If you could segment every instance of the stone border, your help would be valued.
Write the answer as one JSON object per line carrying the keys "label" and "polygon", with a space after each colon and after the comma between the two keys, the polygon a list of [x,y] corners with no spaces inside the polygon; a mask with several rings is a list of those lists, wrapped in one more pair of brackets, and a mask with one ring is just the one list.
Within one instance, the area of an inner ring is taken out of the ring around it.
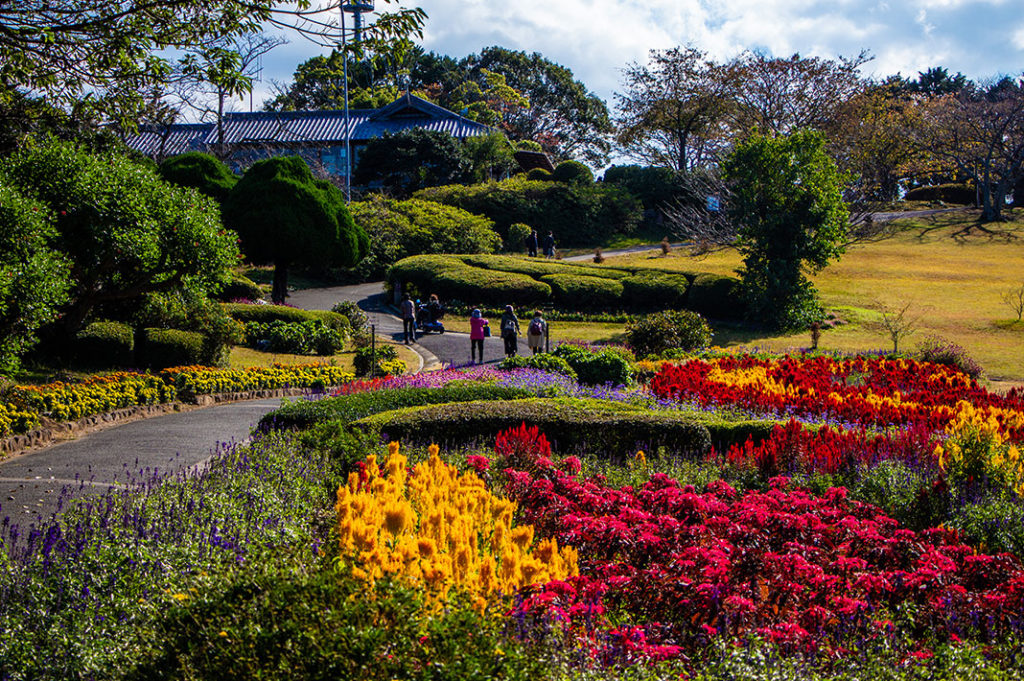
{"label": "stone border", "polygon": [[279,397],[292,397],[306,395],[312,391],[308,388],[282,388],[197,395],[194,402],[176,401],[150,405],[137,405],[81,418],[75,421],[53,422],[27,432],[0,439],[0,462],[30,451],[41,449],[58,442],[74,439],[84,434],[138,420],[227,403]]}

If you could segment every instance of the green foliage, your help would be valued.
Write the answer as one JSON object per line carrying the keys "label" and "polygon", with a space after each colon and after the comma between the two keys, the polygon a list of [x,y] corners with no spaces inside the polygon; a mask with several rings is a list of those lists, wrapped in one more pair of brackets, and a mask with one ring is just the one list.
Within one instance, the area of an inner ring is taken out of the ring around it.
{"label": "green foliage", "polygon": [[[399,358],[395,345],[377,343],[373,346],[362,347],[357,350],[354,357],[354,368],[357,376],[370,376],[372,367],[374,376],[382,376],[390,373],[383,365],[393,362]],[[374,357],[377,361],[374,368]]]}
{"label": "green foliage", "polygon": [[902,462],[893,459],[880,462],[876,465],[863,471],[860,477],[851,487],[851,495],[858,500],[876,505],[906,527],[919,530],[934,526],[941,522],[945,513],[937,513],[932,501],[927,494],[921,493],[931,487],[933,481],[929,475]]}
{"label": "green foliage", "polygon": [[628,385],[633,382],[634,374],[632,363],[636,359],[629,352],[619,348],[605,348],[596,352],[576,345],[568,344],[559,344],[552,353],[556,357],[564,358],[577,375],[579,382],[586,385]]}
{"label": "green foliage", "polygon": [[518,222],[530,225],[543,235],[552,230],[561,244],[571,247],[586,247],[605,242],[614,234],[629,234],[634,230],[641,217],[639,203],[626,191],[617,187],[601,184],[572,184],[531,180],[519,176],[502,181],[468,186],[452,185],[422,190],[417,197],[455,206],[493,220],[497,230],[503,237],[507,237],[510,225]]}
{"label": "green foliage", "polygon": [[730,183],[732,194],[727,206],[729,215],[738,227],[737,247],[743,257],[742,282],[749,315],[756,321],[777,329],[806,328],[807,324],[821,317],[815,291],[804,272],[816,273],[841,254],[848,227],[848,212],[842,200],[843,178],[826,150],[824,137],[816,131],[798,131],[784,137],[754,136],[736,146],[723,165],[724,177]]}
{"label": "green foliage", "polygon": [[639,199],[646,210],[655,210],[674,200],[684,200],[690,198],[683,181],[681,174],[667,167],[628,165],[621,166],[613,165],[604,172],[603,181],[608,184],[621,186]]}
{"label": "green foliage", "polygon": [[564,375],[574,380],[578,380],[577,374],[565,359],[556,355],[544,352],[528,356],[516,355],[505,358],[498,364],[498,368],[505,370],[519,368],[531,368]]}
{"label": "green foliage", "polygon": [[212,155],[201,152],[189,152],[163,160],[159,167],[160,176],[166,181],[181,187],[192,188],[220,203],[224,201],[232,187],[237,183],[239,178],[221,161]]}
{"label": "green foliage", "polygon": [[977,545],[987,553],[997,553],[1008,552],[1018,556],[1024,554],[1024,508],[1018,500],[995,494],[989,494],[977,501],[954,510],[952,519],[948,524],[964,532],[971,543]]}
{"label": "green foliage", "polygon": [[141,353],[143,365],[151,369],[157,370],[170,367],[208,364],[204,355],[204,336],[200,333],[173,329],[145,328],[143,334]]}
{"label": "green foliage", "polygon": [[711,449],[708,430],[690,414],[673,411],[652,412],[645,408],[593,399],[556,399],[528,398],[522,400],[465,402],[408,408],[379,414],[353,422],[354,427],[373,433],[387,433],[390,438],[405,441],[443,443],[449,445],[493,440],[499,431],[525,423],[538,426],[559,452],[581,450],[616,459],[633,454],[639,449],[646,451],[661,447],[678,456],[702,457]]}
{"label": "green foliage", "polygon": [[246,344],[259,350],[276,353],[309,354],[324,356],[334,355],[344,347],[345,337],[340,331],[327,325],[323,320],[310,320],[298,322],[285,322],[278,319],[268,323],[250,322],[245,325],[246,337]]}
{"label": "green foliage", "polygon": [[973,185],[949,183],[951,184],[934,185],[918,187],[908,190],[904,196],[904,200],[911,201],[935,201],[963,205],[974,205],[978,199],[977,189]]}
{"label": "green foliage", "polygon": [[48,140],[28,145],[0,163],[0,175],[49,206],[56,215],[57,236],[53,246],[69,258],[72,285],[69,304],[64,307],[60,325],[68,338],[79,329],[95,307],[114,302],[123,305],[137,301],[150,292],[182,288],[200,295],[222,287],[238,257],[235,234],[223,228],[215,202],[197,193],[170,185],[145,166],[115,154],[93,154],[68,143]]}
{"label": "green foliage", "polygon": [[410,285],[422,295],[431,292],[452,299],[484,304],[503,305],[511,301],[525,305],[546,300],[551,296],[550,286],[525,275],[508,272],[492,271],[469,266],[457,259],[443,256],[413,256],[397,263],[388,270],[387,280],[393,284],[399,281]]}
{"label": "green foliage", "polygon": [[622,279],[622,308],[634,310],[665,308],[680,308],[685,306],[687,302],[687,295],[690,285],[690,279],[683,274],[675,275],[652,271],[641,271],[636,274]]}
{"label": "green foliage", "polygon": [[553,299],[558,304],[564,307],[576,309],[614,309],[622,306],[623,284],[619,281],[612,279],[590,276],[582,276],[570,274],[550,274],[542,277],[541,281],[547,284],[551,287]]}
{"label": "green foliage", "polygon": [[514,157],[514,151],[507,137],[499,132],[492,132],[485,135],[480,135],[467,138],[463,141],[466,153],[471,162],[473,182],[481,182],[508,175],[518,169],[518,165]]}
{"label": "green foliage", "polygon": [[362,150],[358,163],[353,172],[353,183],[360,186],[379,187],[395,196],[406,197],[423,188],[472,181],[473,162],[465,146],[448,133],[415,127],[395,133],[385,132],[383,136],[371,139]]}
{"label": "green foliage", "polygon": [[717,319],[738,319],[743,317],[747,308],[742,291],[742,284],[737,278],[705,273],[695,277],[688,291],[687,300],[687,307],[710,318]]}
{"label": "green foliage", "polygon": [[532,232],[532,228],[528,225],[521,223],[514,223],[509,226],[507,238],[505,242],[505,251],[516,252],[522,250],[524,244],[526,240]]}
{"label": "green foliage", "polygon": [[67,272],[68,260],[50,246],[56,237],[54,214],[44,204],[27,198],[0,176],[0,373],[12,371],[18,366],[20,357],[35,344],[39,328],[56,318],[59,308],[67,299],[70,280]]}
{"label": "green foliage", "polygon": [[291,307],[275,305],[256,305],[240,303],[228,303],[221,306],[224,311],[233,318],[244,323],[255,322],[268,323],[274,321],[297,323],[309,321],[321,321],[325,323],[331,328],[338,331],[347,336],[351,328],[348,319],[343,315],[333,311],[317,310],[304,310]]}
{"label": "green foliage", "polygon": [[526,179],[532,181],[553,181],[553,176],[551,172],[543,168],[533,168],[526,173]]}
{"label": "green foliage", "polygon": [[627,343],[639,357],[658,355],[670,349],[679,349],[690,351],[707,348],[712,340],[713,334],[705,319],[698,313],[687,310],[668,310],[629,320],[626,326],[626,335]]}
{"label": "green foliage", "polygon": [[123,323],[111,321],[98,321],[90,324],[76,334],[73,349],[76,361],[86,366],[102,368],[123,368],[132,366],[134,362],[134,332],[131,326]]}
{"label": "green foliage", "polygon": [[247,300],[254,301],[262,299],[263,295],[262,289],[254,282],[248,278],[241,275],[235,274],[227,284],[216,294],[215,298],[220,301],[229,302],[237,300]]}
{"label": "green foliage", "polygon": [[594,180],[593,172],[584,164],[573,160],[567,160],[558,164],[551,175],[551,179],[559,182],[588,185],[593,184]]}
{"label": "green foliage", "polygon": [[601,267],[587,263],[582,263],[531,258],[519,256],[489,255],[461,255],[456,257],[466,264],[487,269],[526,274],[535,278],[540,278],[549,274],[562,274],[595,277],[620,280],[630,276],[630,271],[607,266]]}
{"label": "green foliage", "polygon": [[399,260],[412,255],[439,253],[492,253],[500,247],[501,239],[493,229],[493,224],[490,220],[451,206],[419,199],[395,200],[372,194],[366,201],[352,203],[350,207],[355,222],[368,233],[370,247],[367,255],[357,266],[358,273],[365,279],[370,280],[382,276],[387,268]]}
{"label": "green foliage", "polygon": [[317,266],[354,266],[366,253],[369,247],[367,234],[354,223],[341,191],[328,181],[315,179],[305,161],[298,156],[266,158],[253,164],[230,192],[224,204],[224,221],[239,232],[244,253],[255,262],[272,262],[275,266],[274,289],[271,297],[275,303],[282,303],[287,295],[287,269],[294,264]]}

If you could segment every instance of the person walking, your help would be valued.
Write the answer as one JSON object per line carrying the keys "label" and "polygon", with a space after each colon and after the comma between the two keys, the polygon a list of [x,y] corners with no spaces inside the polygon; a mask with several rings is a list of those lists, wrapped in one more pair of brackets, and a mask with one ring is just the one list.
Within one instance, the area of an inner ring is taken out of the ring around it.
{"label": "person walking", "polygon": [[517,354],[517,340],[519,332],[519,321],[511,305],[507,305],[501,318],[500,327],[506,357],[510,357]]}
{"label": "person walking", "polygon": [[403,295],[400,307],[403,323],[404,343],[409,344],[415,341],[416,315],[416,307],[409,294],[407,293]]}
{"label": "person walking", "polygon": [[555,242],[553,232],[549,231],[543,242],[543,252],[546,257],[551,258],[555,257]]}
{"label": "person walking", "polygon": [[543,351],[544,341],[547,328],[547,323],[542,316],[542,311],[538,309],[534,313],[533,318],[528,327],[527,336],[528,346],[534,355]]}
{"label": "person walking", "polygon": [[536,230],[532,230],[526,241],[529,257],[536,257],[538,253],[539,239]]}
{"label": "person walking", "polygon": [[[482,312],[478,309],[474,308],[471,313],[470,322],[471,358],[471,363],[483,363],[484,359],[484,339],[489,333],[489,321],[482,317]],[[477,361],[477,354],[480,356]]]}

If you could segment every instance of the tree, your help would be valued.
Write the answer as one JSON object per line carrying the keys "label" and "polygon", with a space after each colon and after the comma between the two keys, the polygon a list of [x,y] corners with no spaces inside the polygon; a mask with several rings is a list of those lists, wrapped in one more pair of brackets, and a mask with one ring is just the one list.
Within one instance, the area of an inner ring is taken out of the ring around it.
{"label": "tree", "polygon": [[66,302],[70,283],[67,272],[69,261],[51,246],[56,237],[55,217],[48,206],[23,195],[5,179],[0,178],[0,372],[9,372],[17,368],[20,356],[34,344],[40,327],[56,318],[59,308]]}
{"label": "tree", "polygon": [[624,70],[623,79],[624,92],[615,94],[617,113],[617,139],[628,156],[646,164],[685,171],[714,162],[724,140],[723,122],[731,106],[734,84],[730,70],[706,58],[706,53],[692,47],[678,47],[668,50],[651,50],[647,64],[632,63]]}
{"label": "tree", "polygon": [[239,232],[243,251],[253,262],[272,262],[275,267],[272,295],[273,302],[282,304],[287,296],[287,279],[289,266],[300,264],[315,266],[353,266],[364,256],[369,246],[366,233],[354,224],[341,191],[328,181],[315,179],[307,163],[300,156],[266,158],[253,164],[230,192],[224,205],[225,222]]}
{"label": "tree", "polygon": [[910,93],[923,95],[927,97],[940,96],[950,94],[957,94],[973,85],[963,74],[958,72],[955,76],[950,76],[947,69],[943,67],[933,67],[923,72],[919,72],[917,80],[910,80],[902,81],[902,86],[904,90]]}
{"label": "tree", "polygon": [[736,246],[743,258],[743,268],[740,273],[749,312],[755,320],[775,328],[786,329],[802,328],[821,316],[814,289],[805,274],[819,271],[842,253],[848,225],[848,212],[842,200],[842,179],[834,161],[826,154],[824,136],[812,131],[797,131],[785,137],[755,136],[739,144],[727,158],[723,167],[725,179],[733,190],[726,209],[737,230]]}
{"label": "tree", "polygon": [[464,140],[465,151],[470,160],[472,168],[472,181],[477,182],[500,179],[509,175],[519,168],[514,156],[514,149],[506,136],[499,132],[493,132],[489,134],[471,137]]}
{"label": "tree", "polygon": [[972,180],[980,193],[983,222],[1000,220],[1007,195],[1024,176],[1024,80],[1001,79],[985,89],[967,88],[959,93],[936,97],[921,103],[923,122],[913,130],[914,139],[921,149],[956,169],[960,176]]}
{"label": "tree", "polygon": [[486,48],[478,55],[470,55],[462,63],[472,79],[481,78],[484,70],[504,76],[507,85],[527,98],[529,105],[508,113],[502,121],[502,128],[512,140],[527,139],[540,143],[546,151],[560,158],[574,158],[595,166],[603,166],[607,161],[610,145],[608,138],[613,129],[606,103],[575,79],[571,70],[547,59],[538,53],[529,54],[495,46]]}
{"label": "tree", "polygon": [[473,164],[467,152],[466,147],[448,133],[417,128],[411,128],[394,134],[388,133],[370,140],[363,149],[353,175],[354,185],[380,186],[396,196],[405,197],[422,188],[464,182],[472,179]]}
{"label": "tree", "polygon": [[[289,27],[321,45],[335,45],[340,0],[286,2],[282,0],[149,0],[129,3],[100,0],[20,0],[0,3],[0,81],[10,90],[22,88],[42,93],[60,104],[73,103],[84,95],[105,110],[118,112],[122,119],[129,120],[143,100],[142,95],[151,85],[164,82],[170,70],[167,58],[160,50],[183,49],[206,45],[219,38],[260,32],[263,26],[274,28]],[[385,42],[420,34],[426,14],[421,9],[402,9],[381,13],[365,33],[366,42]]]}
{"label": "tree", "polygon": [[730,63],[733,78],[740,84],[734,91],[733,128],[735,133],[741,137],[752,132],[763,134],[784,134],[803,128],[823,130],[832,122],[839,107],[863,89],[864,84],[859,75],[858,68],[870,59],[864,52],[852,59],[840,57],[837,61],[815,57],[805,58],[795,54],[787,58],[772,57],[758,52],[745,52]]}
{"label": "tree", "polygon": [[225,284],[238,255],[235,234],[223,228],[215,202],[194,191],[176,187],[161,180],[153,168],[114,153],[90,153],[71,143],[48,140],[27,146],[0,163],[0,173],[8,182],[47,205],[56,216],[56,236],[51,246],[70,260],[69,273],[72,284],[68,303],[62,307],[57,331],[67,337],[79,329],[97,306],[138,301],[149,293],[185,288],[204,294]]}
{"label": "tree", "polygon": [[237,183],[238,177],[222,162],[212,155],[200,152],[189,152],[167,159],[159,167],[160,175],[167,181],[180,187],[191,187],[220,203],[224,201],[232,187]]}

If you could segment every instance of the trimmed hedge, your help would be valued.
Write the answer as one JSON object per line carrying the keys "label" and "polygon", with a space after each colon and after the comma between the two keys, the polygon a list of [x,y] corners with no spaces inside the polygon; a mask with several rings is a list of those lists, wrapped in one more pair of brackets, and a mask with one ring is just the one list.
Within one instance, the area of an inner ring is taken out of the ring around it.
{"label": "trimmed hedge", "polygon": [[74,354],[77,361],[86,366],[101,367],[127,367],[134,365],[134,331],[130,325],[114,321],[97,321],[88,325],[76,335],[74,343]]}
{"label": "trimmed hedge", "polygon": [[453,381],[440,388],[409,387],[357,393],[311,401],[291,403],[265,415],[258,423],[259,430],[306,430],[320,423],[339,422],[346,425],[359,419],[383,412],[413,406],[484,400],[517,400],[535,396],[534,392],[521,388],[466,381]]}
{"label": "trimmed hedge", "polygon": [[965,184],[957,184],[951,183],[947,184],[918,187],[910,190],[905,194],[904,199],[910,201],[942,201],[948,203],[967,205],[975,204],[977,197],[976,189],[972,186]]}
{"label": "trimmed hedge", "polygon": [[161,369],[178,366],[204,364],[204,342],[205,338],[202,333],[170,329],[148,328],[143,330],[142,359],[143,366],[153,369]]}
{"label": "trimmed hedge", "polygon": [[488,269],[525,274],[535,278],[539,278],[551,274],[571,274],[581,276],[591,276],[612,279],[624,279],[632,275],[631,270],[583,263],[572,263],[517,256],[481,255],[459,255],[455,257],[468,265]]}
{"label": "trimmed hedge", "polygon": [[288,323],[298,323],[308,321],[323,321],[329,327],[340,332],[346,337],[351,336],[351,329],[349,321],[344,315],[326,310],[303,310],[291,307],[276,305],[267,305],[236,303],[226,303],[221,306],[232,318],[245,323],[253,322],[268,323],[275,321],[280,321]]}
{"label": "trimmed hedge", "polygon": [[615,280],[590,276],[581,276],[573,274],[553,274],[543,276],[541,281],[549,285],[552,291],[552,296],[557,304],[576,309],[615,309],[622,306],[623,284]]}
{"label": "trimmed hedge", "polygon": [[501,431],[524,423],[537,426],[560,452],[581,450],[618,459],[630,455],[639,449],[649,451],[663,446],[674,454],[690,457],[705,457],[712,447],[709,430],[691,414],[674,411],[650,411],[645,408],[594,399],[564,399],[529,398],[515,401],[479,401],[412,407],[377,414],[353,422],[352,427],[370,434],[387,434],[390,440],[445,444],[449,446],[492,439]]}
{"label": "trimmed hedge", "polygon": [[228,302],[241,299],[255,301],[263,298],[263,292],[257,284],[246,277],[239,275],[234,275],[231,280],[220,292],[216,294],[215,299],[221,301]]}
{"label": "trimmed hedge", "polygon": [[545,301],[551,297],[551,288],[546,284],[535,280],[528,276],[514,272],[493,271],[467,265],[459,259],[453,257],[425,255],[406,258],[388,269],[387,280],[393,286],[399,282],[410,285],[422,296],[435,293],[447,300],[460,300],[483,304],[504,305],[511,301],[526,305]]}
{"label": "trimmed hedge", "polygon": [[622,280],[623,291],[622,298],[626,308],[633,309],[664,309],[681,308],[686,306],[689,287],[692,280],[683,274],[675,275],[658,272],[639,272]]}
{"label": "trimmed hedge", "polygon": [[552,179],[559,182],[586,184],[587,185],[594,183],[594,176],[590,168],[578,161],[572,160],[567,160],[558,164],[551,175]]}
{"label": "trimmed hedge", "polygon": [[711,274],[701,274],[694,279],[688,291],[686,307],[708,317],[718,319],[740,319],[745,315],[746,306],[742,297],[739,279],[733,277]]}

